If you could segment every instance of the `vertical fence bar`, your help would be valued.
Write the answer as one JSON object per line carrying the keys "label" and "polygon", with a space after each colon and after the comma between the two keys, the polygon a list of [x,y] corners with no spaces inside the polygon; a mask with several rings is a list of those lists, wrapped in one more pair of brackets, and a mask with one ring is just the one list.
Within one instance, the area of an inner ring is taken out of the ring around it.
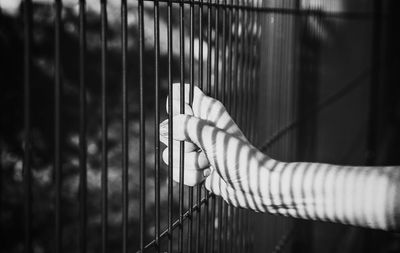
{"label": "vertical fence bar", "polygon": [[[258,15],[257,10],[255,10],[251,12],[251,13],[250,44],[249,48],[250,52],[249,69],[250,73],[249,74],[250,96],[250,100],[249,109],[250,111],[255,112],[257,106],[256,102],[254,98],[255,92],[255,87],[257,87],[256,83],[254,82],[253,75],[255,66],[254,65],[256,54],[256,52],[254,52],[254,45],[256,44],[255,35],[255,26],[256,16]],[[251,142],[255,143],[255,141],[253,137],[255,124],[254,121],[257,116],[253,112],[249,117],[249,129],[250,127],[249,135],[248,137]],[[257,1],[251,3],[251,6],[256,9],[257,7]]]}
{"label": "vertical fence bar", "polygon": [[[179,14],[180,20],[179,24],[180,28],[179,30],[180,48],[179,56],[180,54],[180,114],[184,114],[185,96],[185,85],[184,81],[185,75],[185,60],[184,45],[185,47],[184,40],[184,9],[183,0],[181,0],[179,6]],[[179,183],[179,228],[178,233],[179,231],[178,243],[179,247],[178,252],[183,252],[183,225],[184,203],[184,142],[181,140],[180,145],[179,178],[180,178]]]}
{"label": "vertical fence bar", "polygon": [[[24,183],[24,241],[25,253],[31,253],[33,249],[32,248],[32,193],[31,170],[31,110],[30,112],[31,102],[30,94],[31,88],[32,66],[32,45],[32,4],[31,0],[25,0],[24,3],[24,71],[24,159],[23,163]],[[0,173],[0,181],[2,179]]]}
{"label": "vertical fence bar", "polygon": [[237,217],[236,215],[237,222],[237,226],[235,231],[236,235],[235,241],[236,239],[235,252],[241,253],[240,252],[241,245],[240,241],[241,239],[242,221],[242,209],[237,208]]}
{"label": "vertical fence bar", "polygon": [[[215,0],[215,6],[216,4],[215,11],[215,40],[214,61],[214,96],[215,98],[220,99],[219,83],[219,1]],[[216,196],[212,193],[211,200],[211,239],[210,244],[211,252],[214,252],[215,236],[215,232],[216,204]],[[211,51],[211,47],[210,45],[210,49]]]}
{"label": "vertical fence bar", "polygon": [[196,225],[196,253],[199,253],[201,248],[200,244],[201,236],[201,195],[202,185],[198,185],[196,191],[197,189],[197,202],[197,208],[198,206]]}
{"label": "vertical fence bar", "polygon": [[[238,43],[239,45],[237,53],[238,53],[237,76],[238,74],[237,81],[237,88],[238,88],[237,92],[239,96],[238,99],[238,121],[240,126],[244,133],[246,132],[245,124],[243,116],[244,114],[244,108],[243,104],[244,104],[246,90],[244,88],[244,75],[243,70],[244,72],[245,52],[246,48],[245,47],[245,40],[244,36],[245,28],[245,15],[246,11],[240,8],[238,10],[240,19],[238,19],[238,31],[237,29]],[[243,6],[243,3],[239,4]],[[241,212],[238,213],[241,215]],[[240,242],[240,240],[237,241]]]}
{"label": "vertical fence bar", "polygon": [[[248,128],[249,121],[247,119],[247,115],[250,114],[247,107],[248,101],[249,90],[248,83],[248,71],[249,49],[249,42],[248,21],[251,15],[250,10],[246,9],[243,12],[243,19],[241,24],[242,26],[241,33],[243,46],[242,44],[243,49],[241,53],[242,53],[242,86],[241,92],[243,93],[242,109],[241,116],[243,120],[243,126],[244,134],[248,137],[249,126]],[[245,237],[246,235],[245,230],[246,214],[246,210],[241,210],[240,225],[240,232],[239,251],[244,253]],[[245,7],[249,7],[248,0],[243,3]]]}
{"label": "vertical fence bar", "polygon": [[[257,107],[256,102],[253,98],[253,89],[256,85],[252,79],[254,68],[253,62],[254,62],[255,53],[253,49],[255,44],[254,37],[254,27],[255,15],[257,15],[256,11],[251,11],[249,15],[250,15],[250,25],[248,29],[249,38],[248,53],[248,59],[247,64],[248,68],[246,72],[247,73],[248,93],[247,112],[253,112],[251,113],[247,113],[248,117],[245,119],[248,123],[248,129],[247,136],[250,142],[255,142],[252,138],[253,128],[253,122],[257,116],[255,114],[255,108]],[[251,213],[248,210],[245,215],[245,224],[246,228],[245,229],[244,246],[243,251],[246,252],[248,251],[249,237],[251,232],[249,228],[250,218]],[[255,8],[255,3],[249,0],[249,6]]]}
{"label": "vertical fence bar", "polygon": [[[236,120],[233,108],[236,101],[234,98],[234,67],[233,60],[234,56],[233,49],[233,39],[234,17],[233,15],[235,10],[233,6],[234,4],[234,0],[231,0],[230,3],[228,19],[229,26],[228,35],[228,49],[229,47],[228,56],[228,65],[229,63],[228,70],[229,71],[228,78],[228,82],[229,86],[228,91],[228,101],[227,105],[229,106],[230,113]],[[225,252],[232,252],[232,243],[233,239],[232,235],[233,231],[233,214],[234,206],[227,206],[227,211],[226,224],[231,224],[230,226],[226,226],[225,230],[226,230]]]}
{"label": "vertical fence bar", "polygon": [[248,252],[254,252],[254,235],[255,235],[253,226],[254,222],[253,221],[255,218],[254,214],[253,216],[252,214],[249,218],[249,233],[250,231],[249,237],[250,237],[249,239]]}
{"label": "vertical fence bar", "polygon": [[227,7],[226,4],[227,4],[226,0],[223,0],[222,5],[223,3],[222,12],[222,40],[221,44],[222,52],[222,59],[221,64],[222,62],[221,71],[221,80],[222,88],[221,86],[222,91],[221,96],[221,100],[226,106],[226,101],[227,73],[227,67],[226,60],[227,62],[226,34],[226,11]]}
{"label": "vertical fence bar", "polygon": [[230,113],[233,117],[234,116],[232,113],[232,80],[233,82],[232,75],[233,66],[232,62],[233,60],[232,51],[232,40],[233,16],[232,18],[233,9],[232,4],[233,6],[233,0],[231,0],[228,9],[228,25],[229,23],[228,30],[228,57],[227,62],[228,60],[227,75],[227,100],[226,105],[228,109],[229,107]]}
{"label": "vertical fence bar", "polygon": [[228,212],[229,208],[228,204],[224,202],[224,219],[223,223],[225,224],[223,228],[223,236],[224,240],[223,247],[223,251],[224,253],[228,252],[228,218],[229,216]]}
{"label": "vertical fence bar", "polygon": [[[199,54],[199,72],[198,76],[199,80],[199,88],[203,90],[203,35],[203,0],[199,0]],[[196,232],[196,253],[200,253],[201,228],[201,200],[202,186],[201,184],[197,186],[197,201],[198,211],[197,215]]]}
{"label": "vertical fence bar", "polygon": [[[245,66],[245,58],[246,54],[245,39],[246,26],[245,28],[247,10],[241,8],[245,6],[245,0],[239,0],[239,7],[240,19],[238,19],[238,28],[239,28],[237,36],[239,41],[238,62],[238,88],[236,92],[239,94],[238,119],[240,123],[240,127],[245,135],[246,131],[246,123],[244,119],[245,109],[244,105],[246,96],[245,81],[245,72],[244,74]],[[241,253],[243,231],[242,233],[243,225],[243,209],[237,209],[237,220],[236,251]]]}
{"label": "vertical fence bar", "polygon": [[[233,73],[232,80],[232,89],[234,97],[233,108],[233,115],[235,115],[235,119],[240,125],[240,114],[238,113],[239,107],[239,67],[239,20],[240,10],[239,8],[240,4],[239,0],[236,0],[236,4],[234,26],[235,27],[234,34],[234,46],[233,50],[234,64],[232,67],[236,70],[231,72]],[[237,252],[237,246],[238,224],[238,209],[232,207],[232,213],[231,242],[231,252]]]}
{"label": "vertical fence bar", "polygon": [[[256,129],[257,123],[256,119],[258,119],[259,101],[259,91],[257,90],[260,83],[259,77],[259,73],[261,62],[261,58],[259,54],[261,48],[260,43],[261,45],[261,34],[262,28],[261,30],[260,22],[262,22],[262,18],[260,18],[260,12],[255,12],[256,17],[255,18],[256,25],[255,36],[256,43],[254,43],[253,48],[254,59],[252,75],[252,80],[254,84],[254,99],[255,103],[254,116],[252,120],[253,124],[253,132],[252,137],[253,141],[257,141],[257,133]],[[249,240],[249,251],[252,252],[254,251],[254,243],[255,239],[254,226],[256,217],[253,214],[250,218],[250,223],[249,228],[251,233]],[[263,3],[261,0],[256,0],[256,8],[262,7]]]}
{"label": "vertical fence bar", "polygon": [[[253,17],[255,13],[251,10],[247,10],[247,19],[245,23],[245,37],[246,43],[245,48],[246,52],[244,72],[245,76],[244,81],[246,89],[245,112],[244,119],[246,127],[246,137],[249,138],[251,129],[251,121],[250,117],[253,111],[249,110],[252,102],[250,99],[251,93],[251,83],[250,78],[252,69],[250,64],[253,57],[251,47],[253,42],[252,37],[252,24]],[[247,7],[253,7],[250,1],[247,1]]]}
{"label": "vertical fence bar", "polygon": [[230,206],[229,209],[230,216],[229,217],[230,220],[229,225],[230,223],[229,230],[229,241],[228,239],[229,245],[229,251],[226,252],[234,252],[233,239],[234,241],[234,234],[233,236],[235,225],[234,220],[234,216],[235,208],[232,206]]}
{"label": "vertical fence bar", "polygon": [[173,208],[173,183],[172,179],[173,175],[173,142],[172,138],[173,134],[173,109],[172,104],[173,100],[172,79],[172,58],[173,54],[172,49],[172,0],[169,0],[167,8],[167,35],[168,57],[168,86],[169,92],[168,106],[169,110],[168,127],[168,144],[169,150],[168,165],[168,252],[171,253],[173,252],[173,241],[172,226],[173,218],[172,214]]}
{"label": "vertical fence bar", "polygon": [[159,128],[160,116],[159,90],[160,87],[159,80],[160,82],[159,69],[160,45],[159,30],[159,1],[157,0],[154,3],[154,41],[155,63],[155,243],[156,251],[160,253],[160,244],[159,240],[160,234],[160,143],[159,136],[160,132]]}
{"label": "vertical fence bar", "polygon": [[243,231],[244,235],[245,233],[244,238],[243,247],[242,252],[248,252],[248,240],[249,232],[250,232],[248,228],[249,222],[250,213],[247,210],[245,213],[245,221]]}
{"label": "vertical fence bar", "polygon": [[232,220],[231,224],[232,224],[230,228],[230,237],[231,248],[230,252],[237,252],[236,242],[237,238],[236,239],[237,233],[237,223],[236,219],[237,215],[237,210],[236,208],[232,206],[232,215],[231,220]]}
{"label": "vertical fence bar", "polygon": [[215,42],[214,61],[214,95],[217,99],[221,99],[220,91],[219,86],[219,13],[219,1],[215,0],[216,7],[215,8]]}
{"label": "vertical fence bar", "polygon": [[128,186],[129,180],[128,181],[129,161],[129,148],[128,123],[128,100],[127,77],[127,51],[128,47],[127,34],[127,0],[121,0],[121,37],[122,59],[122,252],[127,253],[128,231],[128,214],[129,198],[128,194],[129,190]]}
{"label": "vertical fence bar", "polygon": [[[189,103],[191,107],[193,103],[194,85],[194,0],[191,0],[190,5],[190,84]],[[192,252],[192,248],[193,218],[193,187],[189,187],[188,193],[189,197],[188,201],[189,211],[188,237],[188,252]]]}
{"label": "vertical fence bar", "polygon": [[[250,128],[249,123],[248,115],[250,114],[249,107],[249,103],[250,85],[248,77],[249,77],[250,67],[249,69],[250,54],[249,52],[251,47],[250,40],[251,33],[248,31],[251,29],[251,25],[249,29],[249,21],[251,18],[253,13],[249,10],[244,11],[245,14],[244,19],[242,22],[242,36],[244,40],[243,50],[242,52],[244,55],[242,71],[243,71],[242,76],[242,84],[243,86],[242,91],[244,95],[244,103],[242,111],[243,124],[246,136],[248,137]],[[248,212],[245,210],[241,210],[241,227],[240,250],[241,252],[245,252],[246,237],[247,235],[245,231],[246,225],[246,219]],[[251,7],[249,0],[244,2],[247,7]]]}
{"label": "vertical fence bar", "polygon": [[[259,13],[256,11],[252,13],[253,19],[251,27],[252,34],[251,37],[251,64],[250,68],[251,68],[250,80],[252,88],[252,92],[251,101],[252,101],[250,110],[254,112],[250,118],[251,123],[250,128],[251,128],[250,137],[251,141],[256,143],[255,135],[257,114],[258,110],[257,111],[258,106],[257,93],[258,95],[257,89],[258,85],[255,74],[257,70],[256,71],[257,66],[257,62],[256,58],[258,58],[256,45],[259,43],[258,32],[259,31],[258,26],[258,17]],[[259,5],[258,0],[253,6],[258,9]]]}
{"label": "vertical fence bar", "polygon": [[208,248],[209,232],[209,218],[210,220],[209,213],[209,195],[208,191],[204,188],[206,201],[205,200],[204,213],[204,220],[205,218],[204,225],[204,236],[203,241],[204,239],[203,247],[203,251],[204,253],[208,252]]}
{"label": "vertical fence bar", "polygon": [[[222,15],[222,46],[221,44],[222,52],[221,81],[222,85],[221,90],[222,88],[221,96],[221,100],[226,106],[226,87],[227,87],[226,83],[227,75],[226,66],[227,68],[226,60],[227,62],[226,56],[227,58],[226,49],[227,51],[226,44],[226,0],[223,0]],[[225,216],[227,215],[224,209],[225,205],[226,205],[222,198],[219,198],[219,209],[218,213],[219,213],[218,219],[219,223],[218,229],[219,227],[219,233],[217,239],[218,248],[218,252],[222,252],[223,250],[223,240],[226,240],[226,237],[224,237],[223,230],[226,226],[226,223],[224,226]]]}
{"label": "vertical fence bar", "polygon": [[108,160],[107,156],[108,152],[108,142],[107,109],[108,96],[107,91],[107,25],[107,0],[101,0],[101,107],[102,115],[101,119],[102,129],[102,157],[101,174],[102,216],[102,223],[101,227],[102,235],[102,252],[105,253],[107,252],[108,244],[108,180]]}
{"label": "vertical fence bar", "polygon": [[[270,127],[271,131],[277,131],[277,113],[278,109],[277,107],[277,103],[274,99],[274,97],[277,93],[276,87],[278,83],[277,73],[278,73],[277,69],[279,58],[278,60],[276,56],[278,52],[276,44],[276,35],[278,27],[280,23],[280,17],[275,14],[276,13],[271,13],[270,16],[271,19],[274,20],[274,25],[270,28],[272,32],[268,34],[272,37],[271,42],[270,48],[271,53],[270,57],[274,62],[275,64],[271,66],[271,71],[269,72],[271,77],[271,83],[269,87],[268,98],[267,98],[270,104],[270,108],[271,117],[270,115],[271,123]],[[269,238],[267,239],[271,240],[270,245],[267,245],[268,250],[273,250],[272,242],[273,244],[276,238],[275,234],[276,228],[276,219],[272,218],[270,222],[270,227],[268,232]],[[271,152],[275,152],[275,147],[271,148]],[[277,203],[273,202],[274,206]],[[279,4],[279,2],[276,3]]]}
{"label": "vertical fence bar", "polygon": [[[277,128],[275,129],[280,129],[284,124],[283,120],[285,116],[284,113],[284,100],[285,94],[283,90],[283,86],[285,85],[284,81],[284,70],[282,66],[284,66],[284,52],[285,38],[286,32],[284,27],[286,18],[285,16],[279,15],[277,18],[278,21],[276,38],[279,42],[276,49],[277,53],[277,57],[275,61],[277,62],[277,66],[276,70],[277,74],[276,82],[277,86],[277,95],[280,99],[277,103]],[[277,223],[276,229],[274,234],[275,236],[275,244],[283,234],[281,220],[276,218],[276,225]],[[284,155],[284,141],[278,143],[276,147],[277,149],[277,153]],[[285,8],[285,1],[281,1],[278,5],[278,7]]]}
{"label": "vertical fence bar", "polygon": [[[232,81],[233,103],[233,110],[232,114],[234,115],[234,119],[239,123],[238,106],[238,99],[239,101],[238,92],[238,70],[239,72],[238,65],[238,59],[239,61],[238,52],[238,42],[239,38],[238,34],[239,30],[238,25],[239,27],[239,10],[237,6],[236,8],[234,8],[235,12],[233,26],[234,24],[234,29],[233,34],[234,32],[233,40],[234,38],[233,53],[233,63],[232,67],[234,71],[232,71]],[[235,3],[238,7],[239,5],[239,0],[236,0]]]}
{"label": "vertical fence bar", "polygon": [[376,159],[377,143],[377,126],[376,122],[378,114],[379,104],[378,106],[379,98],[378,96],[379,92],[380,67],[381,63],[380,55],[382,22],[382,5],[381,1],[373,0],[372,2],[374,13],[372,25],[372,39],[371,54],[372,72],[370,84],[370,96],[369,94],[370,105],[368,119],[368,134],[366,142],[367,142],[367,155],[366,160],[368,165],[374,165]]}
{"label": "vertical fence bar", "polygon": [[[256,56],[254,50],[254,45],[256,42],[254,38],[255,28],[254,30],[255,22],[255,18],[257,14],[257,10],[252,10],[250,16],[251,14],[251,18],[249,31],[250,37],[249,54],[249,67],[248,65],[249,71],[248,75],[249,89],[249,99],[248,110],[254,112],[250,115],[248,115],[249,127],[248,139],[252,142],[254,143],[253,135],[254,129],[254,121],[253,121],[256,116],[254,114],[256,106],[256,102],[254,99],[254,90],[256,86],[253,79],[254,65],[254,60]],[[254,8],[256,8],[256,3],[254,2],[250,2],[250,6]]]}
{"label": "vertical fence bar", "polygon": [[54,139],[55,143],[54,150],[54,162],[55,184],[55,192],[56,190],[55,199],[55,253],[61,253],[62,251],[61,245],[62,241],[61,214],[61,186],[62,182],[61,151],[61,136],[60,138],[61,130],[61,121],[60,123],[61,105],[62,82],[61,75],[61,13],[62,5],[61,0],[56,0],[54,4],[55,12],[55,80],[55,102],[54,109],[55,107],[54,124]]}
{"label": "vertical fence bar", "polygon": [[206,86],[206,91],[207,95],[211,95],[211,75],[212,65],[211,56],[212,51],[211,40],[212,35],[211,32],[211,21],[212,23],[211,16],[211,8],[212,0],[208,0],[207,9],[207,72],[206,79],[207,77]]}
{"label": "vertical fence bar", "polygon": [[143,252],[144,248],[144,238],[145,214],[145,187],[146,189],[145,180],[145,128],[144,95],[144,71],[143,73],[144,65],[143,67],[144,61],[144,15],[143,10],[144,6],[143,0],[139,0],[138,5],[139,28],[139,64],[139,90],[140,123],[140,155],[139,153],[140,161],[140,208],[139,212],[140,228],[140,251]]}
{"label": "vertical fence bar", "polygon": [[[277,43],[272,47],[273,53],[273,60],[275,64],[272,75],[273,75],[272,84],[272,96],[276,96],[281,98],[281,91],[282,59],[281,55],[282,49],[281,41],[282,27],[282,16],[277,14],[273,14],[274,22],[274,27],[273,40]],[[280,100],[272,100],[272,112],[274,116],[273,118],[273,131],[277,131],[281,126],[281,105]],[[274,217],[272,222],[271,239],[272,237],[271,249],[274,249],[274,246],[279,238],[280,234],[280,221]],[[281,143],[279,143],[270,151],[280,153]],[[276,7],[282,6],[282,2],[278,2]],[[276,206],[277,201],[272,204]]]}
{"label": "vertical fence bar", "polygon": [[241,252],[246,252],[246,240],[247,232],[246,234],[247,230],[246,232],[247,225],[246,227],[247,223],[247,220],[248,214],[247,210],[243,210],[243,218],[242,235],[242,247]]}
{"label": "vertical fence bar", "polygon": [[[211,95],[211,6],[212,0],[208,0],[207,11],[207,64],[206,79],[207,77],[206,86],[206,93],[207,95]],[[210,218],[209,211],[209,194],[208,190],[204,187],[205,197],[206,197],[205,208],[205,222],[204,243],[204,249],[203,249],[205,253],[208,252],[209,230],[209,222]]]}
{"label": "vertical fence bar", "polygon": [[79,143],[80,147],[79,151],[80,167],[80,199],[79,208],[80,224],[79,235],[80,253],[86,253],[87,229],[87,168],[86,164],[87,160],[87,152],[86,129],[86,120],[87,116],[86,111],[86,82],[85,78],[86,60],[86,0],[79,0],[79,63],[80,69],[79,73],[80,91],[80,109],[79,116],[80,114],[79,139]]}
{"label": "vertical fence bar", "polygon": [[216,197],[213,193],[211,196],[211,215],[210,224],[211,228],[210,241],[210,246],[211,252],[214,252],[215,234],[215,225],[216,207]]}
{"label": "vertical fence bar", "polygon": [[238,209],[239,213],[239,224],[238,235],[238,248],[237,246],[238,252],[242,252],[242,248],[243,236],[244,235],[243,231],[243,227],[244,219],[243,221],[244,215],[244,210],[242,209]]}
{"label": "vertical fence bar", "polygon": [[222,250],[222,225],[223,227],[222,220],[223,215],[222,212],[222,204],[223,206],[222,198],[218,198],[218,204],[217,202],[218,208],[218,217],[217,219],[218,223],[218,227],[217,242],[217,252],[221,252]]}
{"label": "vertical fence bar", "polygon": [[203,39],[204,41],[203,34],[203,10],[204,0],[199,0],[199,88],[203,90],[203,62],[204,58],[203,51]]}
{"label": "vertical fence bar", "polygon": [[[260,12],[256,12],[256,38],[255,38],[257,42],[255,45],[254,49],[255,51],[254,55],[256,56],[255,61],[255,65],[253,73],[254,77],[253,78],[255,86],[255,102],[256,106],[255,115],[258,115],[253,119],[254,123],[258,118],[259,102],[259,98],[260,96],[256,86],[260,85],[260,79],[259,81],[260,76],[259,74],[261,63],[261,56],[256,53],[259,52],[261,48],[260,43],[261,45],[261,39],[262,28],[260,24],[263,20],[260,16]],[[254,141],[257,140],[258,135],[256,129],[255,130],[253,136]],[[257,7],[262,7],[262,1],[258,0],[257,5]],[[258,125],[255,123],[254,126],[255,127]]]}

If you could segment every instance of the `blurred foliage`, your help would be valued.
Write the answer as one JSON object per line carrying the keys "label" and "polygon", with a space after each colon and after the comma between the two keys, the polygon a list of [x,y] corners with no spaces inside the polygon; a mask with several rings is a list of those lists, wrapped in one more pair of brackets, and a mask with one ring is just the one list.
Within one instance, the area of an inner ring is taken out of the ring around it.
{"label": "blurred foliage", "polygon": [[[5,252],[22,252],[24,239],[24,185],[22,175],[23,156],[24,76],[24,40],[23,5],[12,15],[4,13],[0,14],[0,61],[1,65],[0,106],[0,153],[1,157],[0,214],[0,251]],[[53,163],[54,151],[54,36],[54,6],[49,4],[35,3],[33,7],[33,17],[32,70],[30,102],[32,144],[33,212],[33,228],[34,252],[54,252],[55,205],[55,190]],[[79,33],[78,6],[65,1],[62,13],[61,47],[62,97],[61,101],[62,211],[63,252],[73,252],[78,250],[79,208],[79,73]],[[87,122],[88,230],[87,252],[99,252],[101,243],[101,104],[101,43],[100,34],[101,28],[99,8],[88,0],[86,71]],[[119,8],[115,1],[111,1],[108,8],[107,92],[108,96],[108,154],[109,248],[110,252],[120,252],[122,245],[122,193],[122,152],[121,148],[122,128],[122,115],[121,22]],[[128,9],[128,52],[129,152],[129,249],[137,249],[139,241],[139,77],[139,60],[137,18],[137,7],[131,4]],[[146,230],[146,242],[150,240],[154,232],[154,88],[153,9],[146,3],[145,14],[146,25],[145,29],[146,45],[144,55],[145,108],[146,118]],[[160,62],[160,78],[161,90],[160,99],[162,119],[166,117],[164,107],[167,90],[167,79],[166,22],[165,6],[161,6],[160,25],[161,29],[160,38],[161,55]],[[162,229],[166,226],[167,192],[166,168],[161,169],[161,207]],[[173,65],[178,66],[179,43],[174,42],[174,52]],[[174,15],[174,37],[178,38],[177,34],[178,30],[177,15]],[[173,79],[178,80],[179,68],[174,68]],[[175,202],[177,202],[177,187],[174,187]]]}

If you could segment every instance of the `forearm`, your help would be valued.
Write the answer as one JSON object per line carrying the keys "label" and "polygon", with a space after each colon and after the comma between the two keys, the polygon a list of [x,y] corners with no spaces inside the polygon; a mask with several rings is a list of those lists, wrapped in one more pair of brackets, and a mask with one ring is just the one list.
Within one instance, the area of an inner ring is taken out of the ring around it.
{"label": "forearm", "polygon": [[390,230],[399,228],[400,199],[400,167],[365,167],[341,166],[313,163],[285,163],[267,160],[260,173],[262,181],[259,185],[263,203],[268,212],[281,214],[294,217],[316,220],[330,221],[366,227]]}
{"label": "forearm", "polygon": [[207,178],[205,184],[207,188],[233,205],[252,209],[258,211],[266,211],[294,217],[316,220],[330,221],[386,230],[399,229],[400,225],[400,167],[365,167],[341,166],[313,163],[283,163],[270,158],[251,145],[245,140],[214,126],[207,121],[185,115],[176,115],[174,119],[174,139],[178,141],[188,141],[197,145],[205,154],[212,168],[212,172]]}

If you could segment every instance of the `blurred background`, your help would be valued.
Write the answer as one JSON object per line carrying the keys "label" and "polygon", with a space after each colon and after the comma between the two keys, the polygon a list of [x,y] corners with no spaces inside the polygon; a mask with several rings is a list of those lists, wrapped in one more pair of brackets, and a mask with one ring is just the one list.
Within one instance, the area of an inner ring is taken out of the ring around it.
{"label": "blurred background", "polygon": [[[400,65],[400,44],[397,28],[400,5],[396,0],[375,1],[369,0],[344,1],[312,0],[258,1],[267,11],[250,13],[258,17],[252,28],[243,23],[236,35],[232,25],[216,34],[215,12],[212,16],[212,31],[209,46],[206,30],[207,21],[204,14],[203,31],[195,24],[195,74],[194,79],[197,86],[200,75],[207,80],[207,69],[199,73],[199,46],[212,51],[213,62],[218,60],[220,69],[226,60],[222,54],[214,56],[216,38],[233,29],[233,39],[243,37],[243,29],[249,30],[246,34],[252,37],[258,51],[244,48],[233,52],[233,65],[237,65],[240,57],[250,54],[255,58],[255,79],[250,82],[254,90],[241,86],[235,91],[250,98],[256,95],[254,111],[249,112],[255,120],[249,127],[244,117],[233,111],[234,106],[229,104],[228,109],[253,140],[254,144],[271,156],[286,161],[310,161],[340,164],[367,165],[400,165],[400,79],[397,72]],[[0,252],[24,252],[24,192],[23,169],[24,143],[24,41],[23,2],[18,0],[0,0]],[[31,113],[32,217],[33,252],[54,252],[55,191],[54,186],[54,93],[55,53],[54,0],[33,0],[32,37]],[[79,212],[79,35],[79,5],[77,0],[64,0],[62,9],[61,46],[62,98],[61,106],[62,230],[62,247],[65,252],[78,252]],[[400,252],[400,239],[398,234],[318,222],[310,222],[249,212],[254,237],[250,249],[254,252]],[[108,252],[121,252],[122,146],[122,125],[121,6],[119,0],[107,0],[108,23],[106,80],[108,97]],[[86,61],[87,137],[88,227],[87,252],[99,252],[101,248],[101,27],[99,0],[87,0],[87,44]],[[127,72],[129,111],[129,211],[128,248],[136,251],[139,246],[139,62],[138,1],[128,1],[128,39]],[[145,241],[150,242],[154,234],[154,155],[155,81],[153,3],[146,0],[144,7],[144,73],[146,184],[146,214]],[[166,3],[160,3],[160,102],[161,120],[166,119],[165,100],[168,92],[167,18]],[[179,10],[174,3],[172,19],[173,44],[172,77],[174,82],[179,82]],[[167,167],[162,163],[161,176],[161,229],[167,225]],[[189,62],[190,26],[185,21],[185,60]],[[178,184],[174,184],[174,219],[178,217]],[[185,67],[185,81],[190,82],[188,63]],[[189,7],[185,6],[185,16],[189,17]],[[199,15],[195,14],[195,23],[199,24]],[[204,34],[203,41],[198,40],[200,32]],[[217,66],[214,62],[211,66],[213,74]],[[209,84],[214,88],[219,79]],[[279,9],[292,10],[286,14]],[[205,56],[202,61],[205,67],[207,60]],[[237,68],[237,72],[243,74],[243,69]]]}
{"label": "blurred background", "polygon": [[[306,0],[304,1],[266,1],[264,5],[273,8],[284,8],[322,11],[321,15],[310,16],[282,15],[271,13],[263,15],[262,28],[262,41],[260,83],[260,96],[267,99],[260,99],[259,108],[258,136],[257,140],[268,154],[278,159],[292,161],[308,161],[352,165],[398,165],[400,161],[399,123],[400,107],[400,79],[396,72],[400,62],[399,39],[395,26],[398,22],[397,14],[400,6],[396,1],[320,1]],[[382,232],[342,225],[319,222],[299,221],[283,218],[276,220],[271,215],[268,219],[259,214],[257,219],[265,220],[259,231],[257,248],[277,249],[263,235],[267,234],[273,238],[282,226],[287,230],[287,223],[292,224],[297,230],[293,233],[285,233],[292,236],[282,244],[288,252],[396,252],[400,250],[398,234]]]}
{"label": "blurred background", "polygon": [[[0,3],[1,78],[1,125],[0,129],[1,171],[1,249],[5,252],[23,252],[24,199],[22,170],[23,160],[23,142],[24,88],[23,84],[24,48],[23,1],[2,1]],[[32,44],[31,115],[33,202],[33,242],[34,252],[54,252],[55,189],[53,164],[54,160],[54,86],[55,61],[54,54],[55,20],[54,1],[33,1]],[[61,61],[62,83],[61,120],[62,209],[63,251],[68,252],[78,251],[79,210],[78,202],[79,174],[79,1],[63,1],[61,35]],[[101,133],[101,34],[100,1],[87,1],[87,39],[86,68],[87,128],[88,236],[87,247],[90,252],[99,252],[101,248]],[[107,1],[108,28],[106,77],[108,98],[108,206],[109,252],[121,252],[122,232],[121,228],[122,176],[122,103],[121,28],[120,0]],[[128,54],[127,73],[129,109],[129,234],[128,248],[137,250],[139,242],[139,85],[138,13],[137,1],[128,1]],[[154,213],[154,84],[154,59],[153,4],[145,3],[145,36],[144,64],[146,128],[145,148],[147,180],[146,212]],[[166,3],[160,7],[160,65],[167,66]],[[160,72],[160,103],[161,119],[166,119],[165,104],[167,93],[167,67],[161,67]],[[161,208],[167,210],[167,170],[164,166],[161,171]],[[145,231],[147,243],[154,232],[154,222],[148,222]],[[174,7],[174,37],[178,39],[178,9]],[[179,43],[175,43],[173,61],[178,66]],[[167,213],[162,211],[162,229],[166,226]],[[173,79],[178,82],[179,70],[177,66],[173,71]],[[173,188],[177,204],[177,187]],[[149,221],[154,221],[154,217],[147,215]],[[176,218],[178,205],[174,205]]]}

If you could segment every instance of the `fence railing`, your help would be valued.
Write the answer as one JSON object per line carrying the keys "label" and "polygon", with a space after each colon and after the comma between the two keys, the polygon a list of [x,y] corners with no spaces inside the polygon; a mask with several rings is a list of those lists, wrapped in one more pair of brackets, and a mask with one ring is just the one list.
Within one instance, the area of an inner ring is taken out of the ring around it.
{"label": "fence railing", "polygon": [[[258,138],[259,109],[260,92],[259,85],[266,85],[260,77],[262,31],[266,15],[328,18],[371,19],[374,14],[363,12],[328,11],[306,7],[293,3],[270,5],[261,1],[218,0],[162,1],[152,0],[50,1],[45,3],[26,0],[21,3],[20,12],[14,15],[0,14],[4,24],[12,24],[17,34],[14,50],[23,52],[19,61],[23,67],[23,87],[20,100],[24,119],[10,124],[16,127],[10,134],[10,144],[3,144],[6,150],[16,150],[8,174],[2,177],[4,188],[0,212],[23,211],[23,219],[13,233],[23,231],[23,243],[21,237],[12,239],[6,247],[14,252],[104,252],[166,252],[252,252],[257,226],[263,225],[252,212],[227,205],[222,199],[209,193],[203,186],[187,187],[183,185],[184,173],[180,169],[180,183],[173,183],[173,170],[184,166],[183,141],[180,145],[181,159],[178,166],[173,164],[173,152],[169,152],[169,166],[162,164],[159,125],[163,117],[169,117],[169,140],[172,147],[172,113],[165,115],[164,98],[169,94],[168,109],[172,112],[172,85],[175,81],[180,83],[182,98],[186,84],[196,85],[209,95],[221,100],[252,142],[263,143],[260,148],[267,149],[284,136],[288,139],[280,147],[279,152],[290,153],[297,138],[297,133],[287,134],[303,121],[289,105],[292,96],[283,95],[286,91],[271,88],[275,93],[267,96],[282,96],[288,107],[274,107],[278,131],[270,135],[266,143]],[[292,220],[269,218],[267,224],[275,224],[268,238],[272,252],[287,250],[295,229]],[[314,113],[355,87],[355,82],[365,76],[364,72],[354,81],[316,106]],[[285,49],[272,57],[291,60],[294,53]],[[280,25],[281,31],[288,30],[296,21],[286,21]],[[288,77],[287,82],[294,95],[296,82]],[[18,177],[16,164],[22,164],[22,178]],[[293,47],[295,39],[280,47]],[[183,99],[180,105],[181,114],[184,109]]]}

